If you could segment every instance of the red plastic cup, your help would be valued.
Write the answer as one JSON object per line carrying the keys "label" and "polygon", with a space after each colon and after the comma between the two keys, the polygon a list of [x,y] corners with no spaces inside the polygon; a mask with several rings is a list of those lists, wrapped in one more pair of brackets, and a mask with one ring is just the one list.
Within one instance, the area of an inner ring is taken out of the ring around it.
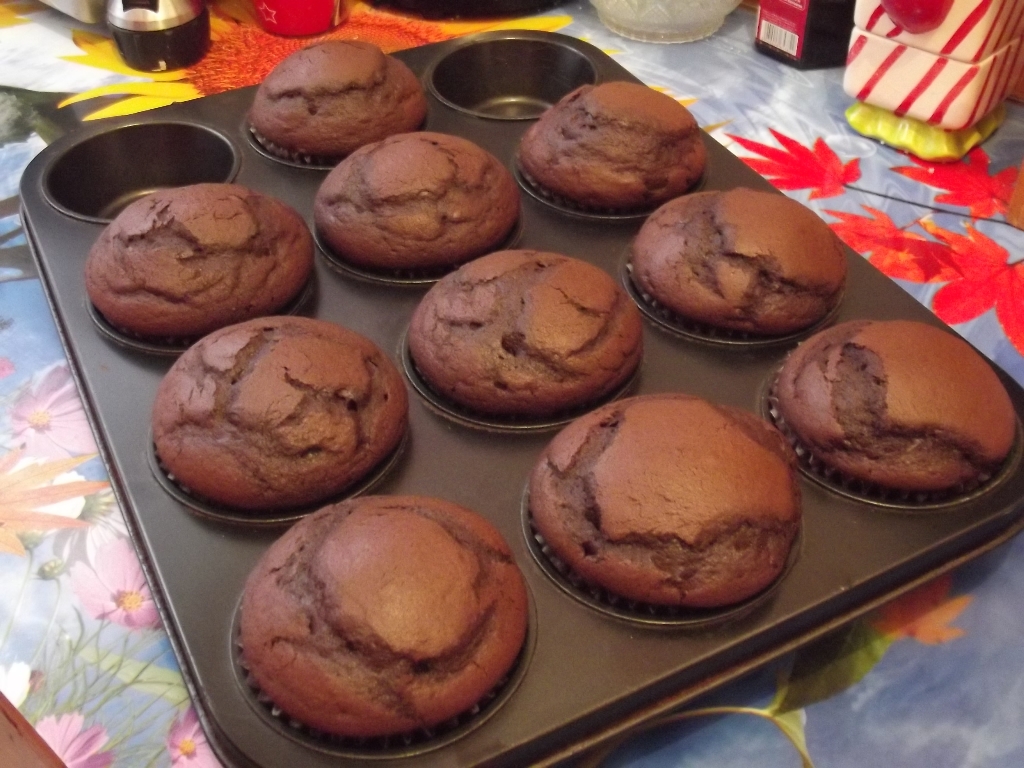
{"label": "red plastic cup", "polygon": [[344,21],[347,16],[347,8],[344,0],[252,0],[256,17],[261,27],[269,33],[286,36],[303,36],[323,33]]}

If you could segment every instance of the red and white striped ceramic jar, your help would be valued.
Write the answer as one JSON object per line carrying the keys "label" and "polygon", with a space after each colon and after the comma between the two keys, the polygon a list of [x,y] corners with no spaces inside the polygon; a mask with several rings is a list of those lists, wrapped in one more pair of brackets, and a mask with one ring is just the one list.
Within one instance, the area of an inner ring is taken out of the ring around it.
{"label": "red and white striped ceramic jar", "polygon": [[844,91],[858,100],[950,130],[972,126],[1002,102],[1024,74],[1024,0],[857,0],[852,34],[844,79]]}

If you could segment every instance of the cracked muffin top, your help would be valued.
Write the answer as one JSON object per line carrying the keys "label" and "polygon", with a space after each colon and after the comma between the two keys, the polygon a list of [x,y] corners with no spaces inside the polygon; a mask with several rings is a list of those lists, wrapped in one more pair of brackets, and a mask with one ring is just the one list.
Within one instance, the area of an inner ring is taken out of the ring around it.
{"label": "cracked muffin top", "polygon": [[105,228],[87,255],[84,283],[91,302],[111,325],[129,334],[144,338],[196,338],[223,326],[280,311],[296,298],[311,276],[313,265],[313,241],[304,220],[294,209],[270,197],[235,184],[200,184],[159,190],[130,204]]}
{"label": "cracked muffin top", "polygon": [[230,326],[206,336],[181,355],[160,382],[153,408],[153,437],[158,460],[177,483],[198,497],[236,509],[259,511],[300,507],[328,500],[365,476],[396,448],[406,429],[408,403],[404,382],[394,365],[370,340],[332,323],[300,317],[269,317]]}
{"label": "cracked muffin top", "polygon": [[618,596],[650,604],[694,608],[714,608],[741,602],[769,586],[783,570],[801,521],[801,497],[794,453],[777,428],[750,413],[681,393],[639,396],[609,403],[575,420],[556,435],[539,457],[529,481],[529,508],[533,524],[553,552],[579,577]]}
{"label": "cracked muffin top", "polygon": [[774,390],[783,426],[819,460],[853,478],[895,490],[929,492],[971,488],[986,479],[1004,462],[1014,442],[1017,418],[1009,395],[991,366],[968,344],[950,332],[915,321],[860,321],[846,322],[811,336],[790,354],[777,377]]}
{"label": "cracked muffin top", "polygon": [[762,335],[781,335],[807,328],[825,317],[840,301],[847,276],[847,261],[842,242],[813,211],[781,194],[738,188],[727,191],[702,192],[676,199],[662,206],[644,223],[631,248],[632,280],[642,292],[679,317],[719,328]]}
{"label": "cracked muffin top", "polygon": [[579,87],[543,113],[524,135],[519,146],[518,163],[529,181],[552,195],[587,209],[620,210],[652,208],[691,189],[703,174],[707,154],[697,122],[686,108],[671,97],[640,84],[625,82],[610,82]]}
{"label": "cracked muffin top", "polygon": [[285,58],[271,71],[258,88],[249,115],[249,122],[257,137],[272,152],[294,160],[299,155],[320,159],[342,158],[359,147],[394,134],[416,130],[425,120],[427,105],[420,82],[404,63],[383,53],[380,48],[370,42],[329,40],[309,46]]}
{"label": "cracked muffin top", "polygon": [[377,737],[430,728],[470,709],[493,690],[512,668],[522,648],[527,628],[527,598],[523,578],[502,535],[477,513],[442,499],[412,496],[367,496],[324,508],[298,522],[266,551],[246,582],[241,609],[240,641],[244,663],[261,691],[290,718],[328,734],[352,737]]}
{"label": "cracked muffin top", "polygon": [[438,394],[469,410],[488,415],[542,417],[581,407],[613,393],[631,377],[642,357],[642,325],[638,309],[623,290],[607,273],[588,263],[559,254],[522,250],[493,252],[468,263],[435,284],[415,309],[408,335],[409,350],[417,371]]}
{"label": "cracked muffin top", "polygon": [[503,243],[518,220],[520,208],[518,188],[510,172],[494,156],[464,138],[437,133],[423,132],[396,135],[355,151],[328,174],[317,193],[314,207],[315,221],[319,233],[341,259],[362,267],[393,270],[438,268],[460,264]]}

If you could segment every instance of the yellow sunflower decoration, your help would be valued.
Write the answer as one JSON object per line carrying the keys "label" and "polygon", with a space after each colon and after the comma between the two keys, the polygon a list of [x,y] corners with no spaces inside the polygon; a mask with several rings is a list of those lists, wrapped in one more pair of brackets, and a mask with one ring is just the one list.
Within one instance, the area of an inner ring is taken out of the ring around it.
{"label": "yellow sunflower decoration", "polygon": [[294,38],[270,35],[258,26],[249,0],[212,0],[209,5],[211,22],[211,47],[205,57],[195,65],[184,69],[159,73],[140,73],[127,67],[120,58],[111,39],[86,31],[74,30],[73,41],[84,53],[63,58],[69,61],[140,78],[135,81],[94,88],[67,99],[59,107],[101,97],[120,96],[124,98],[88,114],[86,120],[131,114],[259,83],[277,63],[288,55],[315,42],[328,39],[358,39],[374,42],[387,52],[450,39],[470,33],[503,29],[525,29],[555,31],[569,25],[571,17],[562,15],[542,16],[516,20],[439,22],[377,11],[361,1],[351,2],[348,19],[341,25],[325,34],[310,37]]}
{"label": "yellow sunflower decoration", "polygon": [[30,0],[23,2],[20,0],[6,0],[0,3],[0,28],[9,27],[30,22],[24,16],[29,13],[36,11],[41,10],[42,6]]}

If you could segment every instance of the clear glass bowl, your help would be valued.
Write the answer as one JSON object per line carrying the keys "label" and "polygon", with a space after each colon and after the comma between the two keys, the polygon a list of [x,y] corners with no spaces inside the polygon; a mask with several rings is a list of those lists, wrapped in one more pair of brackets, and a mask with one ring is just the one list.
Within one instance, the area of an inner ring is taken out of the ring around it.
{"label": "clear glass bowl", "polygon": [[643,41],[668,43],[693,41],[709,36],[721,26],[726,16],[738,6],[741,0],[591,0],[602,22],[613,32],[629,38]]}

